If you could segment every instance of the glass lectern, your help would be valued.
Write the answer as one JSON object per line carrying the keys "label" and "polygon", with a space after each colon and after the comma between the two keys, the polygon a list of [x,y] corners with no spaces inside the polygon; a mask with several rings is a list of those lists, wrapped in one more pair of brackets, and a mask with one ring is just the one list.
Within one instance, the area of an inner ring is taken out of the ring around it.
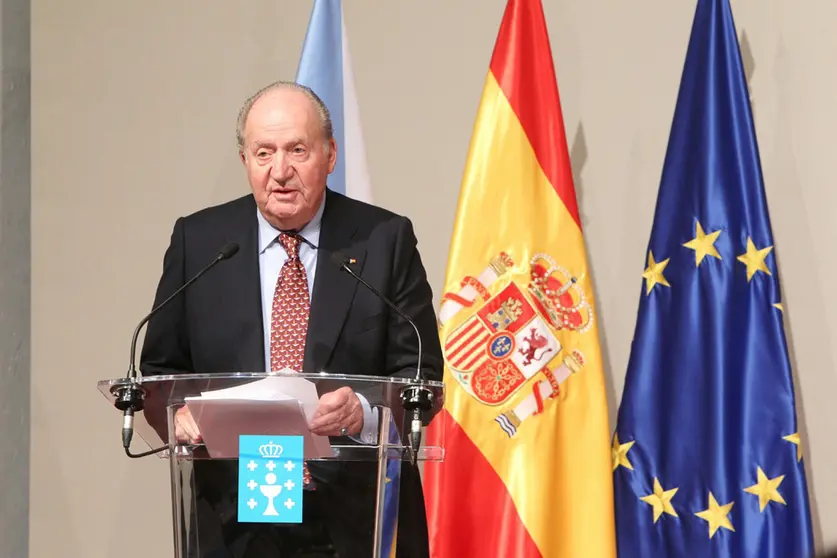
{"label": "glass lectern", "polygon": [[[237,447],[238,435],[305,436],[306,451],[305,466],[313,481],[312,485],[328,503],[331,514],[345,514],[344,523],[353,526],[365,556],[376,558],[388,555],[396,533],[399,499],[398,481],[403,461],[442,461],[444,457],[444,440],[434,440],[434,445],[422,444],[415,453],[407,440],[411,422],[402,405],[402,391],[416,385],[426,387],[431,394],[432,410],[424,416],[436,416],[444,401],[443,382],[417,381],[407,378],[286,373],[266,373],[196,374],[113,379],[99,382],[98,388],[113,405],[120,390],[134,383],[144,392],[142,409],[135,414],[133,452],[141,451],[139,439],[159,457],[170,461],[173,526],[176,558],[190,558],[203,555],[208,542],[221,536],[215,524],[205,523],[206,502],[230,497],[200,493],[207,475],[213,475],[215,485],[226,486],[235,499],[239,473]],[[375,425],[365,425],[363,438],[353,434],[319,438],[312,445],[309,432],[301,431],[299,421],[281,420],[276,425],[262,419],[270,416],[270,402],[261,401],[256,405],[198,405],[204,397],[229,392],[228,401],[239,397],[230,389],[265,381],[270,378],[293,378],[321,396],[346,386],[365,398],[375,417]],[[174,415],[184,405],[189,406],[200,428],[213,433],[199,444],[180,443],[175,439]],[[271,528],[270,524],[237,525],[237,519],[228,519],[225,528],[256,529]],[[238,503],[230,501],[228,509],[235,510]],[[308,457],[315,450],[319,445],[319,455]]]}

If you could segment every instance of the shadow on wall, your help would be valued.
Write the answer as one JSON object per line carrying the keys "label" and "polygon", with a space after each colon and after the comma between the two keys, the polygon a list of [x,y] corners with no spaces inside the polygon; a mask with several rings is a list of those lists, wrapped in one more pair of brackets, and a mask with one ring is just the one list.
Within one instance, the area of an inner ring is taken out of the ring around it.
{"label": "shadow on wall", "polygon": [[[587,227],[589,221],[584,211],[584,195],[586,191],[582,174],[589,157],[587,143],[583,123],[579,121],[569,154],[573,179],[579,212],[579,219],[583,229]],[[605,377],[607,403],[609,412],[610,422],[612,427],[618,406],[616,391],[607,338],[607,328],[603,327],[603,309],[605,305],[598,303],[595,309],[599,325],[598,331],[603,372]],[[600,291],[598,281],[599,277],[594,268],[595,266],[589,253],[589,238],[584,240],[588,245],[587,259],[595,300],[601,300],[598,295]]]}
{"label": "shadow on wall", "polygon": [[756,106],[754,100],[752,81],[756,66],[750,42],[746,31],[742,30],[740,40],[740,48],[745,77],[748,89],[751,111],[755,117]]}
{"label": "shadow on wall", "polygon": [[[799,177],[797,159],[794,151],[793,132],[794,105],[789,86],[793,77],[793,70],[790,64],[784,42],[779,38],[776,53],[774,83],[777,96],[777,105],[773,113],[775,117],[774,143],[770,159],[762,165],[773,170],[770,182],[766,181],[766,187],[773,202],[782,208],[774,225],[774,256],[780,285],[784,285],[783,260],[785,255],[790,269],[807,269],[808,292],[821,292],[825,290],[819,280],[821,275],[811,228]],[[828,325],[823,306],[810,297],[791,299],[788,305],[783,288],[781,294],[789,358],[791,365],[799,431],[806,454],[802,462],[811,463],[810,456],[815,449],[808,443],[810,438],[804,399],[799,381],[800,369],[793,332],[788,319],[790,308],[806,308],[801,314],[817,326],[810,330],[822,332],[827,337]],[[823,545],[824,536],[816,498],[817,490],[812,467],[806,465],[814,540],[818,548]],[[793,232],[786,245],[793,251],[783,252],[781,238],[776,238],[776,224],[782,229]],[[800,345],[827,343],[827,339],[802,339]],[[837,549],[833,549],[830,554],[822,555],[837,558]]]}

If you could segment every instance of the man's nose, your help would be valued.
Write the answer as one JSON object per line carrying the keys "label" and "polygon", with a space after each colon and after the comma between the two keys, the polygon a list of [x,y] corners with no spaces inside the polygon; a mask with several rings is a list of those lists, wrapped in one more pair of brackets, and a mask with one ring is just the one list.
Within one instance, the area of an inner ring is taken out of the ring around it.
{"label": "man's nose", "polygon": [[271,177],[279,183],[283,183],[291,179],[295,174],[295,170],[292,164],[287,159],[284,154],[278,152],[276,153],[271,171]]}

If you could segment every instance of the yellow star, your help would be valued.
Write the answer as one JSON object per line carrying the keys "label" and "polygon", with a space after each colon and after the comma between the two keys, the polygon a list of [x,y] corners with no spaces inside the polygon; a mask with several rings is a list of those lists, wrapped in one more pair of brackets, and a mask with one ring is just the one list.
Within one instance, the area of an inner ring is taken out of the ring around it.
{"label": "yellow star", "polygon": [[613,468],[614,471],[621,465],[633,471],[633,467],[627,456],[628,452],[635,443],[635,441],[631,441],[620,445],[618,434],[615,433],[611,452]]}
{"label": "yellow star", "polygon": [[769,479],[765,474],[760,467],[757,467],[757,483],[744,489],[744,491],[759,496],[760,511],[763,511],[770,501],[774,501],[782,504],[787,505],[785,501],[778,491],[778,487],[784,479],[784,474],[773,479]]}
{"label": "yellow star", "polygon": [[679,517],[671,504],[671,500],[679,489],[675,488],[664,491],[657,478],[655,476],[654,481],[653,494],[648,495],[640,498],[642,501],[652,505],[655,524],[663,512],[667,513],[675,517]]}
{"label": "yellow star", "polygon": [[781,439],[792,443],[797,446],[797,461],[799,462],[802,458],[802,444],[800,434],[797,432],[787,436],[785,436]]}
{"label": "yellow star", "polygon": [[696,267],[699,266],[703,259],[708,255],[715,257],[720,260],[722,258],[715,248],[714,244],[721,232],[720,230],[705,234],[701,225],[698,221],[696,224],[696,237],[682,246],[695,250]]}
{"label": "yellow star", "polygon": [[694,514],[709,523],[709,538],[711,539],[719,528],[723,527],[734,532],[735,530],[727,516],[733,506],[734,502],[731,502],[725,505],[719,505],[711,491],[709,492],[709,507],[705,510]]}
{"label": "yellow star", "polygon": [[670,286],[662,273],[669,262],[669,258],[661,262],[655,262],[653,252],[649,251],[648,260],[648,266],[644,272],[642,277],[646,279],[647,296],[656,284],[659,284],[670,287]]}
{"label": "yellow star", "polygon": [[784,311],[782,303],[776,303],[772,305],[783,313]]}
{"label": "yellow star", "polygon": [[756,249],[751,238],[748,236],[747,245],[747,249],[746,253],[736,258],[747,266],[748,283],[757,271],[762,271],[768,275],[772,275],[764,261],[768,254],[773,249],[773,245],[762,249]]}

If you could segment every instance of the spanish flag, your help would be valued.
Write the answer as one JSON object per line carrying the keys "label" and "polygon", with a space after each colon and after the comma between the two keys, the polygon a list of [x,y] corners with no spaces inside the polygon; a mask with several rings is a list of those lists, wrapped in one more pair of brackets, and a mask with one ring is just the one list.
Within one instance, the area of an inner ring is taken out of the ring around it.
{"label": "spanish flag", "polygon": [[445,445],[445,461],[425,464],[425,487],[431,550],[433,558],[486,557],[611,558],[616,556],[609,425],[592,281],[587,262],[548,35],[540,0],[509,0],[502,21],[478,111],[462,185],[439,314],[440,333],[445,359],[446,398],[444,408],[429,427],[428,443]]}

